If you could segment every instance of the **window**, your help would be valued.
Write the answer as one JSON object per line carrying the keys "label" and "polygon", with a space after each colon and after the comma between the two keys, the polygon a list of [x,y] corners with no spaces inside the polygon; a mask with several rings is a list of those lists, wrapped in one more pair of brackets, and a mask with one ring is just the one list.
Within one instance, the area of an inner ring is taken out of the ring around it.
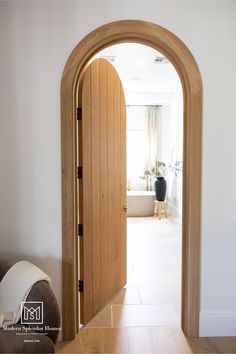
{"label": "window", "polygon": [[130,186],[133,190],[146,190],[146,182],[144,178],[145,154],[145,106],[127,106],[127,181]]}

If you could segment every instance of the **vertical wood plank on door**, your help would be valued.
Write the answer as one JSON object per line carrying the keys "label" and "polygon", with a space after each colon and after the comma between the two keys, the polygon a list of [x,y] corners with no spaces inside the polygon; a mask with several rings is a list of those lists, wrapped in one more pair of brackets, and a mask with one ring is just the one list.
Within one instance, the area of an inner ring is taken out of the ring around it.
{"label": "vertical wood plank on door", "polygon": [[92,221],[93,254],[93,314],[99,311],[101,304],[101,284],[100,280],[101,266],[101,216],[100,218],[101,210],[101,203],[100,186],[101,182],[100,177],[100,161],[101,157],[100,152],[100,101],[99,68],[100,66],[98,61],[94,61],[90,67],[91,73],[91,103],[90,101],[91,109],[92,133],[92,183],[91,187],[92,193]]}
{"label": "vertical wood plank on door", "polygon": [[100,60],[99,63],[100,76],[101,78],[99,82],[100,88],[100,170],[101,177],[100,175],[101,210],[100,214],[101,232],[101,245],[102,249],[101,266],[101,284],[106,285],[101,287],[101,299],[103,304],[107,302],[110,298],[110,292],[108,278],[109,260],[109,256],[108,229],[108,221],[107,217],[108,211],[108,195],[107,190],[108,180],[107,176],[108,170],[108,126],[107,128],[108,120],[107,114],[108,108],[108,81],[107,62],[104,60]]}
{"label": "vertical wood plank on door", "polygon": [[83,264],[82,268],[84,284],[84,293],[82,297],[82,304],[84,312],[84,324],[91,320],[125,283],[126,275],[126,237],[125,230],[126,218],[122,210],[122,205],[125,201],[126,188],[125,155],[125,100],[119,77],[115,70],[109,62],[103,59],[97,59],[90,64],[85,75],[82,93],[83,104],[90,106],[82,109],[88,113],[82,117],[83,129],[88,131],[83,133],[83,164],[85,168],[83,179],[83,213],[84,225],[83,248]]}
{"label": "vertical wood plank on door", "polygon": [[[93,296],[93,249],[92,226],[91,219],[92,221],[92,212],[91,208],[92,202],[92,192],[91,188],[92,184],[92,173],[91,169],[92,153],[92,130],[91,109],[91,94],[90,90],[91,84],[91,71],[89,67],[83,82],[83,90],[86,94],[82,94],[82,113],[83,117],[82,124],[83,163],[83,221],[84,233],[86,236],[83,241],[83,251],[81,249],[83,265],[82,269],[83,271],[83,280],[86,279],[84,286],[84,293],[81,293],[80,299],[81,303],[81,323],[89,321],[93,314],[92,304]],[[86,296],[83,295],[86,291]]]}
{"label": "vertical wood plank on door", "polygon": [[[78,216],[77,214],[78,219],[78,223],[83,225],[83,207],[81,207],[83,202],[83,183],[82,179],[77,179],[78,186],[77,191],[77,202],[80,207],[77,208]],[[82,150],[83,152],[82,143],[82,120],[78,120],[77,129],[78,138],[77,141],[77,166],[83,166],[83,157]],[[79,237],[78,244],[77,265],[77,269],[76,280],[81,279],[81,275],[83,274],[84,261],[83,263],[83,237]],[[79,330],[80,320],[83,324],[83,312],[84,311],[80,312],[80,302],[83,297],[79,296],[79,292],[77,290],[77,298],[76,298],[78,309],[77,307],[78,315],[76,319],[77,321],[77,333]],[[81,94],[82,90],[82,86],[80,83],[79,90],[79,94],[77,98],[78,99],[77,106],[82,109],[82,96]],[[77,234],[76,237],[77,239]]]}
{"label": "vertical wood plank on door", "polygon": [[113,97],[114,83],[113,68],[109,66],[108,69],[108,80],[109,84],[108,91],[108,103],[109,101],[108,110],[108,239],[109,247],[110,251],[108,257],[109,257],[108,282],[109,292],[114,294],[115,290],[114,273],[115,273],[114,260],[115,255],[114,252],[114,235],[115,213],[114,207],[115,195],[115,160],[114,156],[115,148],[115,128],[114,105],[114,95]]}
{"label": "vertical wood plank on door", "polygon": [[[76,306],[77,304],[76,312],[77,316],[76,317],[76,331],[79,332],[80,322],[80,298],[78,288],[78,280],[81,279],[81,272],[83,272],[83,252],[80,251],[83,249],[83,244],[82,237],[78,237],[78,224],[83,224],[83,208],[76,208],[77,214],[77,218],[76,222],[77,226],[76,235],[77,250],[76,257],[76,278],[77,282],[76,287],[77,285],[76,294]],[[76,166],[82,166],[82,120],[78,119],[79,109],[82,109],[82,94],[81,96],[82,88],[81,83],[78,87],[78,94],[76,98],[76,131],[77,137],[76,141],[77,153],[77,162]],[[82,179],[76,178],[77,186],[77,206],[82,205],[83,201],[83,188]]]}
{"label": "vertical wood plank on door", "polygon": [[[122,86],[120,84],[120,120],[121,142],[121,157],[122,167],[120,170],[120,183],[121,193],[120,191],[121,198],[121,202],[122,206],[127,203],[126,197],[127,193],[126,186],[127,188],[126,175],[126,108],[124,91]],[[126,266],[127,259],[126,246],[126,237],[127,219],[126,212],[123,211],[121,214],[121,233],[120,237],[121,255],[120,255],[122,260],[121,265],[121,271],[120,282],[121,280],[120,286],[124,286],[127,281]]]}
{"label": "vertical wood plank on door", "polygon": [[121,199],[120,177],[121,161],[121,150],[120,152],[121,137],[120,126],[121,128],[120,119],[120,83],[119,79],[116,75],[114,78],[114,90],[117,94],[114,97],[114,120],[115,118],[114,127],[115,134],[114,139],[114,148],[115,170],[115,197],[114,206],[115,220],[114,231],[115,229],[114,236],[114,261],[115,275],[116,273],[115,280],[115,291],[118,291],[120,288],[120,281],[121,273],[120,269],[121,263],[120,254],[121,244],[120,246],[121,224],[121,210],[122,212]]}

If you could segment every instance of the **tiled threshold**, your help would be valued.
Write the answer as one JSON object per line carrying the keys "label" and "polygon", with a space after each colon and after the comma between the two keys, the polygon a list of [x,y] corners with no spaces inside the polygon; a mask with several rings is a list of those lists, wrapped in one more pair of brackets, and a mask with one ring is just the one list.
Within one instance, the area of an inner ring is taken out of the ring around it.
{"label": "tiled threshold", "polygon": [[[162,293],[158,298],[158,292],[157,288],[149,287],[149,290],[145,287],[141,288],[141,297],[140,294],[140,290],[135,287],[127,287],[126,289],[122,289],[114,299],[100,312],[95,316],[93,320],[88,323],[85,327],[108,328],[133,327],[144,326],[155,326],[180,325],[179,306],[177,301],[178,297],[177,295],[175,303],[169,303],[167,295],[166,297]],[[152,295],[153,299],[156,303],[152,303]]]}

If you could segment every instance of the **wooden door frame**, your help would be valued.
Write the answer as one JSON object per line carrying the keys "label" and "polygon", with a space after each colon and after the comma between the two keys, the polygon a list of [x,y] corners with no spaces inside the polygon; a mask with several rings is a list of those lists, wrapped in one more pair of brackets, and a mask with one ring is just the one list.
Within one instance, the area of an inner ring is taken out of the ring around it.
{"label": "wooden door frame", "polygon": [[83,71],[89,60],[99,51],[114,44],[132,42],[143,44],[151,47],[161,52],[172,62],[182,82],[184,111],[183,179],[182,252],[182,303],[181,326],[186,335],[192,337],[198,337],[199,333],[200,266],[200,241],[201,179],[202,111],[202,82],[200,72],[194,57],[182,41],[172,33],[159,25],[139,20],[122,20],[103,25],[90,33],[80,41],[69,56],[63,72],[61,84],[61,141],[62,175],[62,318],[63,340],[73,340],[77,331],[77,263],[78,259],[77,250],[77,141],[76,117],[78,90]]}

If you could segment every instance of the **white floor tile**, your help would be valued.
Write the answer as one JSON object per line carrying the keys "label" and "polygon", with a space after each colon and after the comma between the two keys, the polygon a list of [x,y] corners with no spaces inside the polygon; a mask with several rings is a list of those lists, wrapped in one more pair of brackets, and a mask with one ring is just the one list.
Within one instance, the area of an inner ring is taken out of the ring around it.
{"label": "white floor tile", "polygon": [[142,326],[156,326],[175,325],[179,325],[180,321],[173,306],[168,304],[156,304],[154,305],[112,305],[113,327],[119,327]]}

